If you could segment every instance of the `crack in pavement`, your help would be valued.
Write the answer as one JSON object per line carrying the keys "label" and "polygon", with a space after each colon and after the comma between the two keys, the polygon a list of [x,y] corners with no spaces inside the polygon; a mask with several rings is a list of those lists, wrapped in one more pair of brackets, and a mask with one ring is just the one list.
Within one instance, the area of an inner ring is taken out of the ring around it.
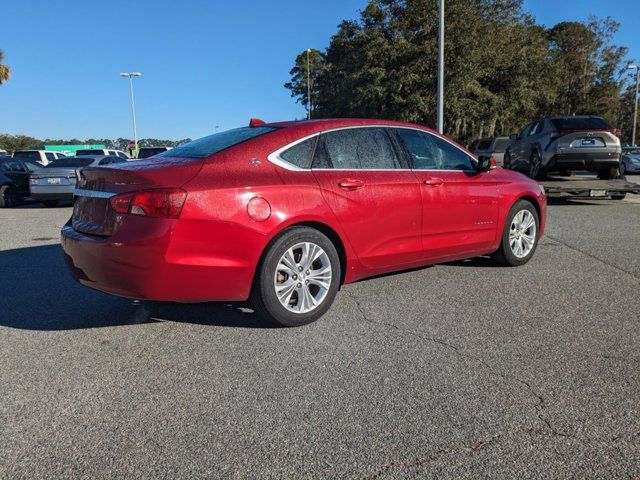
{"label": "crack in pavement", "polygon": [[637,279],[640,279],[640,275],[632,271],[627,270],[613,263],[592,254],[570,244],[566,242],[552,236],[545,234],[545,236],[549,239],[572,250],[582,254],[589,257],[617,270],[628,274]]}
{"label": "crack in pavement", "polygon": [[[480,357],[464,352],[458,347],[443,340],[413,331],[401,328],[397,325],[391,323],[372,320],[367,316],[360,302],[353,293],[345,289],[346,295],[353,300],[363,320],[368,323],[392,328],[401,333],[408,334],[417,338],[437,344],[451,350],[457,355],[477,362],[482,366],[488,369],[491,374],[512,382],[516,382],[525,388],[531,396],[535,397],[537,401],[533,408],[544,430],[538,430],[530,428],[521,428],[511,432],[497,434],[470,446],[456,446],[432,452],[411,462],[392,462],[379,468],[376,472],[363,478],[374,479],[393,469],[417,467],[438,459],[446,455],[477,451],[505,436],[525,431],[531,433],[569,438],[582,442],[595,442],[602,443],[611,448],[610,442],[615,443],[626,435],[619,435],[609,439],[605,439],[598,437],[586,437],[561,431],[554,426],[549,419],[543,415],[547,402],[542,394],[538,393],[530,383],[515,376],[500,372]],[[634,434],[629,438],[635,438],[639,434]]]}

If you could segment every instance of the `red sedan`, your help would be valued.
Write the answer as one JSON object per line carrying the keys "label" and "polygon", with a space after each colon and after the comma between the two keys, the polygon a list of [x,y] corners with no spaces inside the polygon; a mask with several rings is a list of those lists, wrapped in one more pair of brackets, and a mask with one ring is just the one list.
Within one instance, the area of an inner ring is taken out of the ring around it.
{"label": "red sedan", "polygon": [[146,160],[85,169],[80,171],[72,219],[62,228],[62,244],[71,274],[82,284],[101,291],[132,298],[184,302],[251,300],[264,317],[288,327],[314,322],[329,309],[341,285],[382,273],[488,254],[507,265],[522,265],[532,257],[545,226],[546,198],[542,186],[518,173],[494,167],[494,162],[481,161],[454,142],[423,126],[388,121],[353,119],[318,120],[267,124],[254,118],[249,126],[211,135]]}

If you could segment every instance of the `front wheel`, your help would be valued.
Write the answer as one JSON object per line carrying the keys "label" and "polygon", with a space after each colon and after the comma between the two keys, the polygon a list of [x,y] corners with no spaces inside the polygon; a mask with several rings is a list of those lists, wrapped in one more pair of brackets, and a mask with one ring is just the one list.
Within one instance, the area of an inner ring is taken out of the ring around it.
{"label": "front wheel", "polygon": [[626,164],[623,162],[620,163],[619,171],[621,176],[624,176],[626,172]]}
{"label": "front wheel", "polygon": [[503,168],[507,169],[511,169],[511,156],[509,152],[506,152],[503,159]]}
{"label": "front wheel", "polygon": [[528,262],[533,255],[537,247],[538,242],[539,222],[539,217],[535,208],[529,201],[523,200],[519,200],[514,205],[507,216],[503,230],[500,247],[493,255],[494,259],[500,263],[507,266],[518,266],[523,265]]}
{"label": "front wheel", "polygon": [[252,302],[257,312],[270,321],[283,326],[299,326],[311,323],[321,317],[330,307],[334,300],[340,285],[341,269],[339,257],[335,247],[329,238],[317,230],[307,227],[294,227],[287,230],[268,246],[258,268],[252,294]]}
{"label": "front wheel", "polygon": [[48,208],[54,208],[54,207],[58,206],[59,202],[58,200],[44,200],[42,203]]}

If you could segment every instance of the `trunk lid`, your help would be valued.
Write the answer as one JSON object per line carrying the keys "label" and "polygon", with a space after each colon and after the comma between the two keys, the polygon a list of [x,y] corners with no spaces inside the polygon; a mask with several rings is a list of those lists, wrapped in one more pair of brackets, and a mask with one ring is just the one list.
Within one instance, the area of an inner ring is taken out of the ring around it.
{"label": "trunk lid", "polygon": [[72,227],[76,230],[86,234],[102,236],[110,236],[115,232],[124,219],[124,215],[116,213],[111,206],[109,198],[116,194],[156,188],[179,188],[195,176],[199,171],[204,161],[203,159],[182,159],[170,157],[145,161],[136,161],[114,164],[107,167],[89,167],[79,170],[72,220]]}
{"label": "trunk lid", "polygon": [[561,136],[558,140],[558,147],[565,148],[575,149],[579,151],[595,151],[602,150],[611,151],[613,150],[620,151],[620,142],[617,136],[610,130],[573,130],[569,131],[560,131]]}

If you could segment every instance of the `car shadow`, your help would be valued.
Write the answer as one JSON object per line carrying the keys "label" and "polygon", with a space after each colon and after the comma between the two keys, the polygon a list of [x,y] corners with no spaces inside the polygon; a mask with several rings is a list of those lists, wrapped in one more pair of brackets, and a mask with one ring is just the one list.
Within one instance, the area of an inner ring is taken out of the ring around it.
{"label": "car shadow", "polygon": [[[275,328],[275,326],[255,313],[244,304],[224,302],[189,304],[139,301],[112,296],[81,286],[72,279],[64,262],[61,245],[35,245],[31,247],[0,251],[0,326],[28,330],[51,331],[108,327],[140,324],[165,321],[238,328]],[[42,239],[33,239],[34,244]]]}

